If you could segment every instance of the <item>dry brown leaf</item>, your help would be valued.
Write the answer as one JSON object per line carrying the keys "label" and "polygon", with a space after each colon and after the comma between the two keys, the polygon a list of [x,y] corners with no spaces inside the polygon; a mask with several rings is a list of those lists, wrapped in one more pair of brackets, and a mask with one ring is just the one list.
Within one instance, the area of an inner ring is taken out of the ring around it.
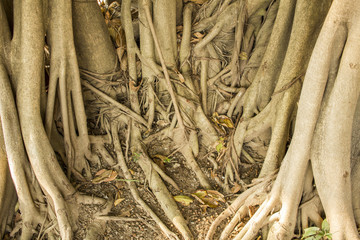
{"label": "dry brown leaf", "polygon": [[104,179],[104,182],[109,182],[115,180],[118,175],[119,174],[115,171],[112,171],[110,175],[109,174],[108,178]]}
{"label": "dry brown leaf", "polygon": [[192,38],[190,42],[192,43],[196,43],[200,41],[200,39],[194,38]]}
{"label": "dry brown leaf", "polygon": [[114,206],[116,206],[120,203],[125,200],[125,198],[121,198],[121,191],[117,191],[114,203]]}
{"label": "dry brown leaf", "polygon": [[115,180],[117,176],[118,175],[116,171],[112,170],[101,169],[95,174],[95,178],[91,181],[94,183],[96,183],[109,182]]}
{"label": "dry brown leaf", "polygon": [[255,213],[259,207],[257,206],[249,206],[248,213],[249,211],[249,217],[251,218]]}
{"label": "dry brown leaf", "polygon": [[242,188],[242,186],[236,183],[235,183],[233,187],[232,186],[231,190],[232,193],[236,193],[239,192]]}
{"label": "dry brown leaf", "polygon": [[114,206],[117,206],[119,204],[124,200],[126,199],[124,198],[119,198],[114,201]]}
{"label": "dry brown leaf", "polygon": [[179,32],[183,31],[183,25],[180,25],[176,26],[176,31]]}
{"label": "dry brown leaf", "polygon": [[192,34],[196,37],[196,38],[201,39],[203,38],[205,34],[203,34],[199,32],[196,32]]}
{"label": "dry brown leaf", "polygon": [[207,190],[208,195],[213,198],[217,200],[218,201],[224,202],[224,203],[226,202],[225,199],[224,195],[219,192],[215,190]]}
{"label": "dry brown leaf", "polygon": [[94,174],[96,175],[94,176],[98,176],[102,174],[108,170],[106,169],[102,169],[100,170]]}
{"label": "dry brown leaf", "polygon": [[184,83],[185,81],[185,79],[183,75],[182,75],[176,68],[175,71],[178,76],[181,83]]}

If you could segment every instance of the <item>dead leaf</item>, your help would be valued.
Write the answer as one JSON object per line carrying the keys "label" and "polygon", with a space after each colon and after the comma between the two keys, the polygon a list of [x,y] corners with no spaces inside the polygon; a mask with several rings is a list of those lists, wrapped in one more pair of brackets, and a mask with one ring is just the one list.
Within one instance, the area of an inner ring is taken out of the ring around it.
{"label": "dead leaf", "polygon": [[248,58],[248,56],[246,52],[242,52],[239,54],[240,60],[247,60]]}
{"label": "dead leaf", "polygon": [[93,183],[97,183],[108,182],[115,180],[118,174],[116,171],[112,170],[101,169],[94,175],[96,176],[92,181]]}
{"label": "dead leaf", "polygon": [[249,217],[251,218],[255,213],[259,207],[260,206],[249,206],[248,213],[249,211]]}
{"label": "dead leaf", "polygon": [[176,31],[179,32],[183,31],[183,26],[182,25],[178,25],[177,27],[176,25]]}
{"label": "dead leaf", "polygon": [[125,200],[125,198],[121,198],[121,191],[117,191],[114,203],[114,206],[116,206],[121,203],[121,202]]}
{"label": "dead leaf", "polygon": [[196,38],[201,40],[204,36],[206,34],[203,34],[199,32],[196,32],[192,34],[196,37]]}
{"label": "dead leaf", "polygon": [[203,204],[207,205],[208,207],[215,208],[219,206],[219,202],[225,202],[225,199],[223,195],[217,191],[213,190],[197,190],[196,192],[191,195],[193,196]]}
{"label": "dead leaf", "polygon": [[234,124],[231,119],[231,118],[227,117],[229,116],[224,115],[220,115],[216,112],[214,112],[212,118],[212,119],[216,124],[229,128],[234,128]]}
{"label": "dead leaf", "polygon": [[129,82],[129,86],[132,91],[137,92],[140,88],[140,83],[138,86],[134,86],[136,85],[135,81],[131,80]]}
{"label": "dead leaf", "polygon": [[195,195],[201,199],[205,197],[206,197],[207,193],[207,191],[205,190],[198,190],[194,193],[192,194]]}
{"label": "dead leaf", "polygon": [[231,188],[231,192],[234,193],[235,193],[239,192],[242,188],[243,187],[235,182],[234,186]]}
{"label": "dead leaf", "polygon": [[181,204],[185,206],[189,206],[193,201],[193,199],[187,196],[183,195],[177,195],[179,196],[175,196],[173,197],[175,201],[180,203]]}
{"label": "dead leaf", "polygon": [[184,77],[179,71],[180,70],[175,69],[175,72],[178,76],[181,83],[184,83],[185,82],[185,78]]}
{"label": "dead leaf", "polygon": [[225,199],[224,195],[219,192],[215,190],[207,190],[208,195],[213,198],[217,200],[225,203],[226,202]]}
{"label": "dead leaf", "polygon": [[124,198],[119,198],[114,201],[114,206],[117,206],[119,204],[124,200],[126,199]]}
{"label": "dead leaf", "polygon": [[98,176],[102,174],[108,170],[106,169],[103,169],[99,170],[96,174],[95,172],[95,176]]}

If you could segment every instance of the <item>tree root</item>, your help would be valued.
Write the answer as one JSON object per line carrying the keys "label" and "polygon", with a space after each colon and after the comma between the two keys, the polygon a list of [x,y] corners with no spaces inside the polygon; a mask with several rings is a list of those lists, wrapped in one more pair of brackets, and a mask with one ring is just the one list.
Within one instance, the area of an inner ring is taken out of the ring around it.
{"label": "tree root", "polygon": [[[152,218],[159,226],[160,228],[166,236],[170,239],[178,239],[178,237],[166,227],[166,226],[160,219],[151,209],[141,198],[136,188],[136,186],[134,182],[129,181],[127,182],[133,197]],[[118,129],[116,125],[116,123],[112,123],[112,125],[111,129],[115,152],[116,152],[118,163],[126,179],[132,179],[132,177],[128,169],[124,158],[123,155],[118,137]]]}

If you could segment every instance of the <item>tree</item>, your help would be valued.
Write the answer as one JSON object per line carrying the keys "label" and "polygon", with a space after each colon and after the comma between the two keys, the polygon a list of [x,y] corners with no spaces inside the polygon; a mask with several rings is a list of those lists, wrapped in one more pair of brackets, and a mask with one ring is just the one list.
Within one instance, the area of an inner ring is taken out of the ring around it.
{"label": "tree", "polygon": [[[360,239],[355,225],[359,223],[359,144],[360,90],[358,52],[359,10],[357,1],[329,1],[212,0],[206,1],[122,0],[120,4],[103,5],[105,20],[96,1],[5,1],[0,2],[1,57],[0,66],[0,115],[2,130],[0,137],[0,234],[4,235],[6,223],[11,221],[17,196],[22,221],[21,239],[31,239],[36,228],[55,220],[62,239],[73,239],[76,228],[78,204],[105,204],[108,211],[114,202],[81,194],[71,185],[75,181],[87,182],[93,179],[92,172],[102,166],[98,156],[113,168],[109,173],[120,172],[129,180],[133,178],[128,168],[131,156],[135,157],[166,217],[173,223],[179,234],[170,229],[140,196],[135,181],[126,181],[134,199],[157,224],[169,239],[194,238],[165,182],[177,189],[177,185],[152,159],[147,150],[151,143],[160,138],[169,138],[183,156],[187,167],[192,171],[203,189],[212,190],[215,182],[226,193],[232,192],[232,186],[241,186],[242,192],[212,224],[205,239],[212,239],[220,223],[233,215],[231,220],[220,233],[220,239],[254,239],[260,230],[264,239],[290,239],[312,224],[319,226],[326,215],[334,239]],[[260,175],[249,185],[239,176],[245,160],[256,165],[256,161],[262,160]],[[199,149],[217,153],[211,178],[199,162]],[[103,232],[104,221],[96,221],[88,228],[87,239],[95,239]],[[249,215],[249,209],[257,209],[239,233],[233,229]],[[133,8],[138,12],[138,25],[134,20]],[[58,234],[51,230],[46,236],[51,239]]]}

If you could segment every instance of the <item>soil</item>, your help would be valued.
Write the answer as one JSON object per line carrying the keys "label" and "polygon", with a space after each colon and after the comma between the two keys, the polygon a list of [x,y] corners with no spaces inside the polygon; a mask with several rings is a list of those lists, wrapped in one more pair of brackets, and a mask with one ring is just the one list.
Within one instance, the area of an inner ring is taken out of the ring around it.
{"label": "soil", "polygon": [[[123,217],[120,221],[107,221],[104,235],[101,239],[107,240],[124,239],[164,239],[166,238],[158,227],[154,222],[136,203],[132,197],[125,181],[115,181],[97,184],[89,183],[83,184],[78,184],[78,190],[83,193],[107,199],[114,198],[117,192],[120,192],[120,197],[124,199],[117,205],[112,207],[109,216]],[[219,206],[215,208],[206,207],[200,202],[195,199],[188,207],[178,203],[179,208],[184,217],[188,221],[188,225],[195,239],[204,239],[209,228],[212,222],[231,202],[238,194],[225,195],[226,203],[220,202]],[[167,174],[177,183],[181,190],[179,191],[167,184],[168,188],[173,196],[180,195],[190,196],[197,190],[201,189],[195,176],[185,165],[183,157],[180,153],[176,152],[172,154],[170,162],[160,164]],[[171,230],[178,233],[172,224],[165,216],[151,191],[148,187],[144,174],[141,169],[133,159],[128,163],[134,178],[137,180],[136,185],[141,197],[156,213]],[[82,205],[79,216],[79,228],[75,235],[75,239],[84,239],[87,227],[94,221],[94,217],[102,206]],[[158,141],[147,149],[151,157],[158,154],[167,155],[173,151],[170,140]],[[212,168],[211,162],[207,161],[207,156],[203,150],[198,158],[199,163],[211,181],[212,186],[215,186],[214,190],[223,192],[211,177],[210,169]],[[257,175],[259,167],[255,165],[251,165],[242,169],[242,176],[247,177],[246,182]],[[123,179],[120,174],[117,179]]]}

